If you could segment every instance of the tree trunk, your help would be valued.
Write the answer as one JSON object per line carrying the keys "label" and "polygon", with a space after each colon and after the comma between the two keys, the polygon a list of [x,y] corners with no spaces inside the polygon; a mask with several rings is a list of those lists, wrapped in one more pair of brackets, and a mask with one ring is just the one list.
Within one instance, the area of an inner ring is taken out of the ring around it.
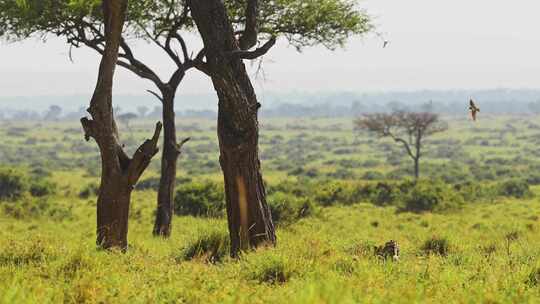
{"label": "tree trunk", "polygon": [[171,225],[174,209],[174,195],[177,159],[180,153],[177,147],[175,119],[174,104],[175,91],[162,91],[163,99],[163,110],[164,138],[161,165],[161,174],[158,193],[157,204],[157,209],[153,233],[156,236],[169,237],[171,232]]}
{"label": "tree trunk", "polygon": [[261,173],[258,155],[258,131],[256,115],[249,121],[244,122],[245,126],[252,130],[247,134],[240,135],[236,129],[227,123],[231,118],[232,112],[220,107],[218,119],[218,134],[220,145],[220,162],[224,177],[228,219],[232,254],[236,255],[239,250],[244,250],[251,247],[255,247],[264,242],[276,243],[275,234],[269,208],[266,202],[266,195]]}
{"label": "tree trunk", "polygon": [[421,153],[422,139],[422,132],[420,128],[417,130],[415,146],[416,153],[414,158],[415,172],[415,180],[418,180],[419,176],[419,162],[421,157]]}
{"label": "tree trunk", "polygon": [[123,249],[127,248],[127,237],[129,209],[130,204],[131,190],[128,186],[127,181],[123,176],[111,172],[110,176],[102,179],[97,205],[97,245],[103,248],[118,248]]}
{"label": "tree trunk", "polygon": [[101,182],[97,206],[97,245],[105,249],[114,248],[125,250],[127,246],[128,219],[131,193],[134,186],[149,163],[151,159],[157,152],[157,143],[161,129],[161,123],[157,124],[152,139],[146,140],[137,150],[132,159],[127,156],[119,143],[118,133],[113,113],[112,100],[112,91],[114,72],[118,57],[118,52],[127,6],[127,0],[104,0],[102,5],[105,24],[105,46],[100,65],[96,87],[88,111],[93,119],[82,118],[81,122],[85,133],[85,139],[94,138],[100,150],[102,165]]}
{"label": "tree trunk", "polygon": [[418,179],[419,177],[419,158],[414,158],[414,173],[415,179]]}
{"label": "tree trunk", "polygon": [[234,38],[233,30],[222,1],[218,0],[190,0],[189,4],[193,18],[203,39],[206,55],[208,70],[219,99],[218,122],[218,134],[220,150],[220,162],[224,177],[229,229],[231,240],[231,255],[236,256],[240,250],[255,247],[263,243],[275,244],[276,240],[274,227],[266,200],[266,195],[262,177],[258,152],[258,116],[257,112],[260,106],[242,60],[231,56],[230,52],[239,50],[238,41]]}

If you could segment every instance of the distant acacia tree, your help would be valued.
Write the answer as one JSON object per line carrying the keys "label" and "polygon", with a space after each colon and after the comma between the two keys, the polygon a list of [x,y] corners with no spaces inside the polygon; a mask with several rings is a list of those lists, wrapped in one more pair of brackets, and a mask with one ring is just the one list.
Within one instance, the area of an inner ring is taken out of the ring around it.
{"label": "distant acacia tree", "polygon": [[140,118],[145,118],[148,112],[149,112],[149,108],[145,106],[139,106],[138,108],[137,106],[137,111],[139,115]]}
{"label": "distant acacia tree", "polygon": [[60,117],[62,113],[62,108],[59,106],[55,105],[51,105],[44,115],[44,120],[53,121],[58,120]]}
{"label": "distant acacia tree", "polygon": [[384,113],[366,114],[356,120],[355,124],[358,129],[363,129],[376,134],[382,137],[390,137],[396,142],[402,144],[408,154],[414,162],[414,177],[418,179],[420,172],[419,164],[422,154],[423,140],[430,135],[447,130],[447,124],[439,120],[438,114],[427,112],[410,112],[398,111],[391,113]]}

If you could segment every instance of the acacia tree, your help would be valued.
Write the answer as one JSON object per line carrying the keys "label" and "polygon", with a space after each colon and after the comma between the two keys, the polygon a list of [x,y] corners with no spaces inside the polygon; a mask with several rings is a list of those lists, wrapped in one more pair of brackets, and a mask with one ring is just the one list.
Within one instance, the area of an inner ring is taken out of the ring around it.
{"label": "acacia tree", "polygon": [[[101,181],[97,204],[97,243],[99,247],[127,249],[128,216],[132,190],[154,155],[158,152],[157,144],[162,127],[161,123],[157,123],[152,138],[147,140],[139,147],[131,158],[126,154],[121,145],[113,111],[112,100],[113,77],[118,59],[120,46],[124,44],[122,33],[126,17],[128,0],[83,1],[29,0],[20,1],[2,0],[0,4],[0,34],[9,39],[27,37],[35,33],[45,34],[54,29],[60,29],[62,22],[71,23],[81,21],[74,16],[100,16],[91,25],[99,28],[103,34],[92,42],[100,46],[101,59],[96,87],[87,110],[91,118],[81,118],[86,140],[93,138],[99,146],[102,164]],[[67,29],[65,33],[58,31],[57,35],[65,35],[70,41],[71,33]]]}
{"label": "acacia tree", "polygon": [[[258,109],[262,106],[258,101],[242,60],[253,60],[266,54],[275,43],[277,36],[282,35],[291,43],[299,48],[320,43],[330,48],[342,45],[349,35],[366,33],[372,28],[366,15],[354,9],[354,2],[335,0],[302,1],[298,0],[264,1],[250,0],[225,1],[217,0],[187,0],[192,16],[204,43],[205,62],[197,67],[211,77],[218,99],[218,133],[220,152],[220,163],[224,176],[228,220],[231,243],[231,253],[234,257],[239,251],[265,243],[275,244],[276,239],[274,227],[266,200],[266,193],[263,182],[258,151]],[[260,39],[266,39],[265,43],[254,49]]]}
{"label": "acacia tree", "polygon": [[[182,146],[189,138],[183,140],[179,143],[176,137],[174,103],[177,90],[187,71],[201,63],[202,51],[195,58],[189,51],[181,32],[190,30],[192,23],[184,0],[138,0],[129,2],[125,26],[120,38],[120,55],[116,64],[153,83],[158,92],[149,90],[162,104],[164,139],[161,163],[161,174],[158,192],[156,216],[153,231],[154,235],[168,237],[171,232],[171,222],[173,213],[174,191],[177,166],[177,162]],[[0,4],[0,34],[13,39],[20,39],[35,35],[45,36],[50,34],[65,38],[67,43],[72,47],[86,46],[103,55],[106,41],[103,17],[99,8],[100,3],[92,0],[26,0],[22,2],[17,0],[2,0]],[[129,44],[134,39],[143,39],[149,41],[162,50],[176,68],[165,81],[152,68],[143,62]]]}
{"label": "acacia tree", "polygon": [[438,114],[427,112],[408,112],[398,111],[391,113],[384,113],[366,114],[356,120],[355,124],[358,129],[363,129],[376,134],[382,137],[388,137],[403,145],[408,155],[414,161],[414,174],[415,180],[419,178],[420,169],[419,164],[422,154],[423,140],[430,135],[447,130],[447,124],[439,120]]}
{"label": "acacia tree", "polygon": [[112,100],[112,93],[113,79],[118,53],[128,0],[104,0],[102,4],[104,20],[104,32],[105,38],[103,52],[98,75],[97,84],[88,109],[92,119],[82,118],[81,122],[85,132],[86,141],[93,137],[99,147],[102,163],[101,183],[97,203],[97,244],[105,248],[114,248],[127,249],[128,216],[132,189],[150,162],[152,158],[158,151],[157,144],[161,129],[161,123],[157,123],[153,137],[145,141],[137,150],[132,159],[128,157],[119,142],[119,137],[113,113]]}

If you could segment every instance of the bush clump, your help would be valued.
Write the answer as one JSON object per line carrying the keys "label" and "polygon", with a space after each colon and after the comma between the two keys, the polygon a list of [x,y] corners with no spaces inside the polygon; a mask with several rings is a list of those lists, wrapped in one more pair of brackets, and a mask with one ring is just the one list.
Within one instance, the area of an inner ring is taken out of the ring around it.
{"label": "bush clump", "polygon": [[187,247],[183,249],[181,255],[175,259],[184,261],[198,259],[211,263],[217,263],[222,261],[225,256],[230,252],[230,245],[229,236],[223,231],[216,231],[205,232],[189,243]]}
{"label": "bush clump", "polygon": [[527,182],[523,180],[509,180],[504,182],[503,182],[498,185],[498,191],[500,196],[519,198],[524,198],[531,197],[532,193]]}
{"label": "bush clump", "polygon": [[315,185],[315,189],[317,189],[314,194],[314,200],[319,204],[323,206],[329,206],[339,204],[345,205],[349,205],[361,201],[361,197],[357,195],[361,193],[357,191],[355,185],[347,182],[331,181],[333,182],[329,182],[319,183]]}
{"label": "bush clump", "polygon": [[217,217],[224,214],[225,206],[225,198],[223,186],[211,181],[205,181],[201,182],[191,182],[180,186],[176,192],[174,212],[178,215],[189,215],[196,216]]}
{"label": "bush clump", "polygon": [[443,256],[447,256],[449,252],[449,241],[445,238],[443,238],[433,237],[425,241],[421,248],[422,251],[426,254],[433,254]]}
{"label": "bush clump", "polygon": [[293,273],[289,268],[286,262],[283,257],[273,254],[265,254],[264,259],[257,259],[257,261],[251,265],[249,274],[248,275],[248,279],[255,280],[261,283],[274,284],[282,284],[287,282],[291,277]]}
{"label": "bush clump", "polygon": [[371,194],[371,201],[376,205],[381,206],[388,205],[392,204],[397,201],[401,194],[401,190],[394,184],[383,182],[379,182],[375,187],[373,192]]}
{"label": "bush clump", "polygon": [[267,200],[271,213],[274,224],[281,224],[285,225],[290,224],[302,218],[308,217],[314,213],[315,207],[309,198],[303,197],[299,197],[282,192],[275,192],[268,196]]}
{"label": "bush clump", "polygon": [[32,196],[37,197],[42,197],[50,195],[56,193],[56,184],[53,183],[47,180],[41,180],[35,181],[30,184],[29,191]]}
{"label": "bush clump", "polygon": [[27,178],[23,172],[14,169],[8,168],[0,169],[0,200],[16,200],[22,197],[22,196],[27,189]]}
{"label": "bush clump", "polygon": [[451,209],[459,209],[463,204],[463,197],[448,185],[441,182],[434,182],[423,180],[416,183],[405,196],[403,204],[402,211],[418,212],[437,211],[443,211]]}
{"label": "bush clump", "polygon": [[470,181],[463,182],[457,183],[453,185],[454,190],[458,192],[462,196],[464,201],[468,203],[480,201],[492,201],[497,197],[497,193],[493,189],[491,186],[478,183],[474,183]]}

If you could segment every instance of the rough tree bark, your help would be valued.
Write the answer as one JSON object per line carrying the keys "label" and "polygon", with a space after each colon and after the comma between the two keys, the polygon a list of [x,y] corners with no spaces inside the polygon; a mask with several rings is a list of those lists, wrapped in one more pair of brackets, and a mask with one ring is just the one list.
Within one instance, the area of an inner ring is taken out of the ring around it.
{"label": "rough tree bark", "polygon": [[106,42],[99,69],[97,82],[88,111],[93,119],[82,118],[81,122],[85,132],[85,139],[94,138],[100,150],[102,165],[101,182],[97,205],[97,245],[105,249],[113,248],[126,249],[127,245],[128,219],[131,193],[134,186],[154,155],[158,152],[157,144],[161,130],[161,123],[157,122],[153,137],[147,140],[137,149],[132,158],[127,156],[119,142],[118,132],[113,114],[112,99],[113,78],[118,58],[118,54],[127,6],[127,0],[104,0],[102,5],[104,18]]}
{"label": "rough tree bark", "polygon": [[[244,50],[254,45],[252,39],[244,40],[245,48],[241,48],[234,35],[232,26],[222,0],[190,0],[188,4],[204,43],[206,58],[205,66],[198,67],[210,76],[218,96],[218,133],[220,152],[220,163],[224,176],[228,220],[231,243],[231,255],[236,256],[240,250],[255,247],[264,243],[275,244],[276,238],[269,208],[266,201],[266,194],[261,172],[258,150],[258,110],[260,106],[241,58],[256,58],[256,55],[266,52],[275,42],[274,38],[261,48],[251,52]],[[248,4],[248,10],[256,10],[258,5]],[[248,15],[247,25],[253,22],[252,15]]]}
{"label": "rough tree bark", "polygon": [[162,90],[163,117],[164,127],[164,139],[161,166],[161,174],[158,192],[157,207],[157,211],[153,231],[154,236],[170,237],[171,231],[171,227],[174,210],[174,192],[178,158],[181,153],[181,148],[183,144],[189,140],[189,138],[184,139],[180,144],[177,143],[176,134],[174,103],[176,88]]}
{"label": "rough tree bark", "polygon": [[[161,160],[161,174],[157,200],[156,216],[153,231],[155,236],[169,237],[171,232],[171,223],[173,215],[174,199],[174,189],[176,174],[176,166],[181,147],[189,138],[178,144],[176,138],[176,132],[174,106],[174,101],[177,90],[187,71],[196,66],[202,61],[202,52],[193,58],[189,55],[184,39],[176,31],[184,24],[185,18],[172,20],[171,28],[167,32],[165,42],[160,41],[158,37],[146,31],[146,36],[165,52],[176,65],[177,69],[172,74],[167,82],[162,81],[158,75],[148,66],[137,58],[125,38],[121,36],[120,45],[121,51],[119,55],[118,65],[130,71],[141,78],[151,81],[159,91],[159,93],[149,90],[147,91],[155,96],[162,104],[163,110],[164,147]],[[83,43],[103,55],[104,51],[99,41],[104,37],[97,27],[88,27],[95,39],[92,39],[84,35],[73,36],[74,41]],[[171,45],[172,40],[179,42],[182,46],[183,59],[174,50]],[[86,29],[87,25],[83,23],[81,33]]]}

